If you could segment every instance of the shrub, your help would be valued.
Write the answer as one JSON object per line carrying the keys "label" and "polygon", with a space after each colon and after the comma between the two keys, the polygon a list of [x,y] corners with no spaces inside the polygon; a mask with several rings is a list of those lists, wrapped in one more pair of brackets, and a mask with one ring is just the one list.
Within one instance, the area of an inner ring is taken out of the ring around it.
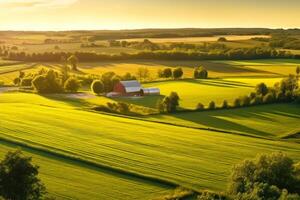
{"label": "shrub", "polygon": [[72,92],[77,92],[80,87],[80,84],[78,80],[76,79],[78,78],[72,77],[71,77],[67,79],[64,85],[64,89],[67,91]]}
{"label": "shrub", "polygon": [[216,105],[214,101],[211,101],[208,106],[209,111],[210,110],[212,110],[216,109]]}
{"label": "shrub", "polygon": [[170,68],[164,68],[162,72],[164,72],[162,74],[163,76],[162,77],[166,78],[170,78],[172,75],[172,69]]}
{"label": "shrub", "polygon": [[30,77],[26,77],[22,79],[21,82],[21,86],[26,87],[31,87],[32,85],[32,81],[34,80]]}
{"label": "shrub", "polygon": [[196,107],[196,110],[200,111],[205,109],[204,105],[202,103],[198,103]]}
{"label": "shrub", "polygon": [[208,77],[208,72],[205,68],[201,67],[198,67],[194,69],[194,78],[197,79],[207,79]]}
{"label": "shrub", "polygon": [[197,198],[197,200],[225,200],[230,198],[226,197],[226,195],[212,192],[207,191],[203,191]]}
{"label": "shrub", "polygon": [[98,95],[104,92],[104,86],[103,82],[99,80],[95,80],[91,85],[91,88],[92,92]]}
{"label": "shrub", "polygon": [[224,109],[229,108],[229,104],[228,104],[227,100],[224,100],[222,104],[222,107],[220,107]]}
{"label": "shrub", "polygon": [[46,92],[48,87],[47,85],[47,81],[46,77],[42,75],[39,75],[35,77],[32,82],[33,87],[37,92],[42,93]]}

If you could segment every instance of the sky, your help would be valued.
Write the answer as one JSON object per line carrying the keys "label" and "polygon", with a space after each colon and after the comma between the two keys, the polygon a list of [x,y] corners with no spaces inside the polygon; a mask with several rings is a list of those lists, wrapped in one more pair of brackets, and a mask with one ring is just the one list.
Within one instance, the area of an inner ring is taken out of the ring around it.
{"label": "sky", "polygon": [[114,29],[112,30],[125,29],[160,28],[212,28],[235,27],[255,27],[278,28],[300,28],[300,0],[0,0],[0,30],[93,30]]}

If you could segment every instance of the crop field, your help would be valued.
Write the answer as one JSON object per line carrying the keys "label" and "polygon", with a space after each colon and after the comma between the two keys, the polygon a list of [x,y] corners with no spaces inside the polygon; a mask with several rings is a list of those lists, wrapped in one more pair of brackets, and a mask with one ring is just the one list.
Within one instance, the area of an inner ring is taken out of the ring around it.
{"label": "crop field", "polygon": [[[0,131],[1,137],[14,141],[22,142],[30,147],[34,147],[44,152],[54,152],[58,155],[63,155],[67,157],[72,157],[77,161],[91,163],[109,170],[120,170],[126,177],[134,174],[145,179],[160,182],[161,180],[194,189],[208,189],[220,191],[225,189],[228,176],[232,165],[245,158],[252,157],[261,152],[283,151],[299,162],[300,146],[293,142],[289,142],[248,137],[232,134],[209,131],[170,125],[137,119],[114,116],[90,112],[80,109],[71,102],[57,100],[32,94],[12,93],[0,94],[0,104],[1,108],[0,117]],[[107,184],[107,180],[101,178],[92,180],[99,184]],[[167,188],[154,188],[157,186],[148,186],[154,191],[162,192]],[[70,170],[68,179],[81,173]],[[59,172],[54,165],[52,174],[63,173],[59,165]],[[81,192],[92,189],[86,186],[80,188]],[[55,184],[51,190],[54,194],[57,190]],[[114,187],[108,187],[112,190],[107,189],[110,195]],[[64,162],[64,158],[58,161]]]}
{"label": "crop field", "polygon": [[17,77],[19,76],[19,71],[22,71],[26,73],[34,72],[41,68],[41,67],[42,66],[31,63],[24,63],[26,64],[22,64],[6,65],[0,66],[0,81],[2,81],[6,84],[9,85],[13,84],[13,80]]}
{"label": "crop field", "polygon": [[147,117],[148,120],[152,120],[175,124],[176,125],[181,125],[199,128],[207,128],[230,131],[258,137],[276,138],[280,138],[290,133],[297,133],[300,129],[299,123],[300,115],[300,107],[295,104],[274,104],[272,105],[267,105],[257,106],[239,109],[224,110],[220,110],[201,112],[178,113],[173,115],[158,115]]}

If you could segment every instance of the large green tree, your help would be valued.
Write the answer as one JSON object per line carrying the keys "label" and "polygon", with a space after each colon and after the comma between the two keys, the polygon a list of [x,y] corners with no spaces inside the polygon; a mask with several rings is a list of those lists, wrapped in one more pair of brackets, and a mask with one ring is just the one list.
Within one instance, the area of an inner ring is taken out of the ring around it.
{"label": "large green tree", "polygon": [[4,159],[0,164],[0,194],[4,199],[11,200],[37,200],[42,199],[46,192],[45,187],[41,181],[38,177],[38,171],[39,167],[32,164],[32,158],[24,156],[20,150],[13,152],[8,152]]}

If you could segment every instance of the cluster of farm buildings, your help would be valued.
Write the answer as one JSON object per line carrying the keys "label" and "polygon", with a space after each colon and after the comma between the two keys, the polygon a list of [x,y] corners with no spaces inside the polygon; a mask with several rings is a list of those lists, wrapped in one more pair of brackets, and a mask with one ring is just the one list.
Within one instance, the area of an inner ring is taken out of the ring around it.
{"label": "cluster of farm buildings", "polygon": [[113,92],[108,93],[107,95],[108,97],[125,96],[143,96],[156,95],[160,95],[160,89],[158,88],[143,88],[141,84],[136,80],[133,80],[129,81],[121,81],[114,86]]}

